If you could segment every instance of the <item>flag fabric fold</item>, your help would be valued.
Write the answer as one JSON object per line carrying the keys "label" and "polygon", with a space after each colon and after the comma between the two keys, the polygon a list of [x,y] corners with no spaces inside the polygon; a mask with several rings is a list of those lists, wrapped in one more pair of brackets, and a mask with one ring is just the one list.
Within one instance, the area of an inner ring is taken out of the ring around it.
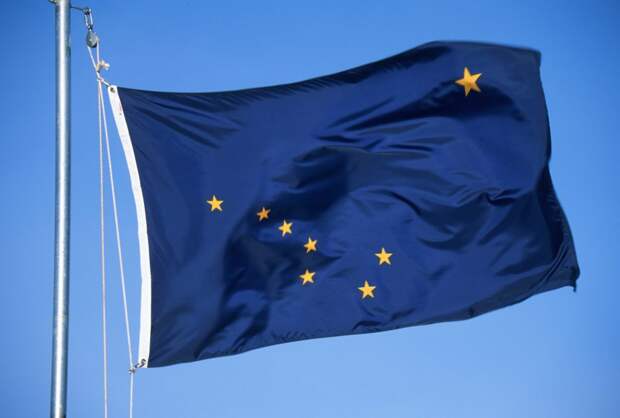
{"label": "flag fabric fold", "polygon": [[167,93],[110,87],[109,94],[130,172],[138,216],[142,281],[140,358],[145,366],[154,367],[238,353],[265,346],[305,339],[380,331],[415,325],[465,319],[522,301],[535,294],[576,283],[579,270],[569,227],[553,188],[548,167],[551,147],[547,112],[539,74],[540,54],[534,50],[469,42],[433,42],[377,62],[334,74],[291,84],[216,93]]}

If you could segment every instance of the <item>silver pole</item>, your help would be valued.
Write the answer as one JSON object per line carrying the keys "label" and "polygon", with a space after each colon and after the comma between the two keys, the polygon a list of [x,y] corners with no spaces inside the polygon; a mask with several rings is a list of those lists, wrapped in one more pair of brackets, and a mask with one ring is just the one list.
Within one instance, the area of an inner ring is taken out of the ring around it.
{"label": "silver pole", "polygon": [[53,349],[52,360],[52,381],[50,417],[55,418],[66,418],[68,316],[69,300],[69,258],[70,226],[70,5],[70,0],[54,0],[55,8],[56,34],[56,187],[54,285]]}

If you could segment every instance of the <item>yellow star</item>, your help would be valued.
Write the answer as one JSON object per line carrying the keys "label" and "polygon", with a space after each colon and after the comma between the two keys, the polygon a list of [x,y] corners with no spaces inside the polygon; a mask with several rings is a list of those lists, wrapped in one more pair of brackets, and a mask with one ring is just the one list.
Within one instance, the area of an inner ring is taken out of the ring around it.
{"label": "yellow star", "polygon": [[214,194],[211,200],[207,200],[207,203],[209,203],[211,207],[211,212],[217,210],[221,212],[223,210],[222,207],[223,200],[218,200]]}
{"label": "yellow star", "polygon": [[277,228],[282,232],[282,233],[283,238],[286,234],[292,234],[292,227],[293,223],[291,222],[287,222],[285,219],[280,227]]}
{"label": "yellow star", "polygon": [[312,240],[311,237],[308,237],[308,241],[304,246],[306,249],[306,253],[310,253],[312,251],[316,251],[316,245],[318,241],[319,240]]}
{"label": "yellow star", "polygon": [[302,285],[304,285],[307,283],[314,283],[314,279],[313,278],[316,273],[315,272],[311,272],[307,269],[306,269],[304,274],[300,275],[299,277],[303,280]]}
{"label": "yellow star", "polygon": [[472,89],[477,92],[481,92],[481,91],[476,82],[480,77],[483,73],[470,74],[469,70],[466,66],[464,69],[463,78],[455,81],[455,83],[460,85],[464,87],[465,97],[469,94]]}
{"label": "yellow star", "polygon": [[390,257],[394,254],[386,252],[385,248],[382,247],[381,251],[382,252],[374,254],[379,258],[379,265],[386,263],[389,265],[391,265]]}
{"label": "yellow star", "polygon": [[370,286],[368,282],[369,281],[365,281],[363,287],[358,287],[358,288],[362,293],[362,299],[369,297],[374,298],[374,293],[373,293],[376,287],[377,286]]}
{"label": "yellow star", "polygon": [[260,221],[264,221],[262,220],[268,219],[271,209],[267,209],[264,207],[257,213],[258,219]]}

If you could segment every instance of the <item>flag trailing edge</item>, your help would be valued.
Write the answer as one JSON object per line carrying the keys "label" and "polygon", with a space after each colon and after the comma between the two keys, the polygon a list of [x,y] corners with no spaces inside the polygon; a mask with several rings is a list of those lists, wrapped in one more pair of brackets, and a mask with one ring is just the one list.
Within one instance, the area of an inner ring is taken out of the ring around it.
{"label": "flag trailing edge", "polygon": [[141,275],[141,295],[139,359],[144,367],[154,367],[243,352],[254,348],[303,339],[370,332],[471,317],[522,301],[532,295],[575,283],[579,270],[568,224],[555,195],[548,170],[550,143],[546,106],[539,77],[540,54],[532,50],[468,42],[434,42],[361,67],[293,84],[218,93],[161,93],[109,87],[109,96],[129,170],[137,214]]}

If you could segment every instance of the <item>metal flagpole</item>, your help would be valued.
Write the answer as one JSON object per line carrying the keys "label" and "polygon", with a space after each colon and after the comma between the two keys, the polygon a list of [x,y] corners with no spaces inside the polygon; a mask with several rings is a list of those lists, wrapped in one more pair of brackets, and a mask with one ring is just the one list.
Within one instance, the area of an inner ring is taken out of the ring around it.
{"label": "metal flagpole", "polygon": [[69,299],[69,253],[70,231],[70,6],[70,0],[50,0],[55,6],[56,38],[56,181],[55,234],[54,287],[53,346],[52,363],[52,378],[50,416],[54,418],[66,418],[66,412],[68,317]]}

